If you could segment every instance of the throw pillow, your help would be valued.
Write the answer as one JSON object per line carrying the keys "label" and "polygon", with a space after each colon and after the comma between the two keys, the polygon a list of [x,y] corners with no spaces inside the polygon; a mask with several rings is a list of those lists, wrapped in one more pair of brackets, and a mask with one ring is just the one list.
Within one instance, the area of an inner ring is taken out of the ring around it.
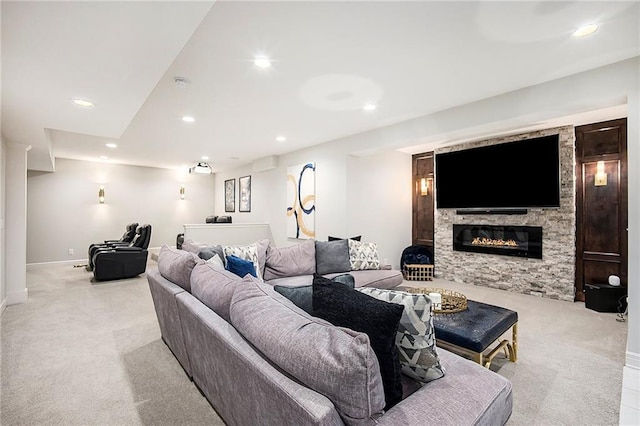
{"label": "throw pillow", "polygon": [[199,252],[201,250],[208,247],[208,245],[202,243],[196,242],[190,239],[187,239],[182,242],[181,250],[188,251],[197,255]]}
{"label": "throw pillow", "polygon": [[286,247],[279,248],[269,245],[266,254],[266,263],[264,277],[265,281],[277,278],[304,275],[312,275],[315,271],[315,241],[310,239],[298,244]]}
{"label": "throw pillow", "polygon": [[367,334],[372,348],[375,353],[379,363],[385,395],[386,411],[402,399],[401,368],[395,343],[398,326],[404,310],[400,305],[379,300],[323,277],[315,276],[313,283],[313,297],[312,301],[314,316],[324,319],[337,326],[344,327]]}
{"label": "throw pillow", "polygon": [[349,259],[349,249],[348,240],[334,240],[336,241],[327,242],[315,241],[315,248],[316,252],[315,256],[316,264],[316,272],[321,275],[333,273],[349,272],[351,269]]}
{"label": "throw pillow", "polygon": [[[342,240],[345,238],[338,237],[328,236],[328,241]],[[360,235],[358,236],[348,238],[356,241],[360,241],[361,240],[361,236]]]}
{"label": "throw pillow", "polygon": [[210,259],[211,258],[216,254],[218,254],[222,260],[224,253],[221,245],[215,245],[213,246],[209,246],[202,249],[198,252],[198,257],[205,260],[205,261]]}
{"label": "throw pillow", "polygon": [[376,243],[365,243],[348,239],[350,266],[351,270],[360,270],[379,269],[380,263]]}
{"label": "throw pillow", "polygon": [[207,260],[206,259],[206,263],[211,263],[215,264],[219,267],[223,269],[224,269],[224,262],[221,257],[217,253]]}
{"label": "throw pillow", "polygon": [[233,255],[229,255],[226,259],[226,269],[240,277],[244,277],[245,275],[249,274],[257,278],[257,276],[254,264],[250,261],[243,259]]}
{"label": "throw pillow", "polygon": [[241,259],[247,260],[253,263],[254,267],[255,276],[260,279],[262,279],[262,275],[260,273],[261,270],[258,258],[258,247],[256,243],[245,246],[223,246],[223,251],[224,255],[223,258],[225,261],[225,266],[228,256],[232,255],[237,257]]}
{"label": "throw pillow", "polygon": [[[274,290],[281,294],[291,301],[297,306],[309,314],[313,316],[312,298],[313,290],[312,285],[294,287],[290,287],[278,285],[274,285]],[[332,281],[338,282],[345,285],[351,289],[355,289],[355,281],[352,275],[348,274],[344,274],[332,278]]]}
{"label": "throw pillow", "polygon": [[158,269],[161,275],[166,279],[178,285],[186,291],[191,292],[190,276],[192,271],[197,263],[202,262],[197,256],[190,252],[174,249],[164,244],[160,250],[158,257]]}
{"label": "throw pillow", "polygon": [[241,282],[241,278],[229,271],[213,263],[200,263],[194,268],[192,273],[191,280],[192,295],[225,320],[230,322],[229,308],[235,287]]}
{"label": "throw pillow", "polygon": [[399,304],[404,306],[404,311],[401,318],[396,337],[396,342],[402,367],[402,372],[406,375],[422,382],[428,382],[443,377],[446,372],[441,365],[436,349],[436,341],[432,315],[431,301],[426,294],[413,294],[400,291],[361,287],[356,290],[381,300]]}
{"label": "throw pillow", "polygon": [[231,324],[236,329],[272,363],[303,384],[328,398],[334,405],[345,424],[370,424],[381,415],[384,405],[384,395],[378,362],[365,334],[344,328],[336,327],[321,319],[308,315],[275,291],[270,285],[258,282],[254,277],[245,277],[235,288],[230,308]]}

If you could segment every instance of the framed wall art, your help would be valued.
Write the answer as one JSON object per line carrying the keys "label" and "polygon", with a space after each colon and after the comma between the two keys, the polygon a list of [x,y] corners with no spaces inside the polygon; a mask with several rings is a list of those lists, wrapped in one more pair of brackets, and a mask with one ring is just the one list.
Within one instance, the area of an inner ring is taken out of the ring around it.
{"label": "framed wall art", "polygon": [[225,198],[225,212],[235,212],[235,179],[224,180]]}
{"label": "framed wall art", "polygon": [[251,175],[239,178],[239,212],[251,212]]}

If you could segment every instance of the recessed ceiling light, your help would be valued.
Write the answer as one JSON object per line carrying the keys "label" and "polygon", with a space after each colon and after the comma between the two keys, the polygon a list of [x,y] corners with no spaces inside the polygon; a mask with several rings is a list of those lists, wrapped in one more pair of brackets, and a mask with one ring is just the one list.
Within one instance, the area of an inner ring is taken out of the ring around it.
{"label": "recessed ceiling light", "polygon": [[577,29],[573,34],[574,37],[585,37],[590,35],[596,32],[599,28],[600,27],[596,24],[588,24]]}
{"label": "recessed ceiling light", "polygon": [[72,100],[73,103],[79,106],[87,108],[90,108],[95,106],[96,105],[92,102],[84,99],[77,98]]}
{"label": "recessed ceiling light", "polygon": [[195,121],[194,117],[190,116],[183,116],[182,119],[184,122],[188,122],[191,123]]}
{"label": "recessed ceiling light", "polygon": [[202,156],[201,159],[205,161],[206,161],[210,158],[207,156]]}
{"label": "recessed ceiling light", "polygon": [[99,157],[101,158],[99,159],[106,160],[108,159],[108,156],[103,156],[105,155]]}
{"label": "recessed ceiling light", "polygon": [[109,148],[117,148],[117,144],[113,143],[107,143],[105,146]]}
{"label": "recessed ceiling light", "polygon": [[286,141],[286,137],[284,136],[277,136],[275,141],[282,142]]}
{"label": "recessed ceiling light", "polygon": [[363,107],[364,110],[367,111],[372,111],[376,109],[378,107],[374,104],[365,104]]}
{"label": "recessed ceiling light", "polygon": [[254,58],[254,65],[260,68],[267,68],[271,66],[271,62],[267,57],[263,56],[259,56]]}

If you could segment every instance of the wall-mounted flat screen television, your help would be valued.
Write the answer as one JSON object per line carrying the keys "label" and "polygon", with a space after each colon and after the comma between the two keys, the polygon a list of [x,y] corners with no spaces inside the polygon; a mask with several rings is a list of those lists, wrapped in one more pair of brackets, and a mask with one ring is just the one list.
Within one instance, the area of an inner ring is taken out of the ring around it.
{"label": "wall-mounted flat screen television", "polygon": [[551,207],[560,207],[560,170],[559,139],[558,135],[554,135],[438,154],[435,155],[436,208],[483,209]]}

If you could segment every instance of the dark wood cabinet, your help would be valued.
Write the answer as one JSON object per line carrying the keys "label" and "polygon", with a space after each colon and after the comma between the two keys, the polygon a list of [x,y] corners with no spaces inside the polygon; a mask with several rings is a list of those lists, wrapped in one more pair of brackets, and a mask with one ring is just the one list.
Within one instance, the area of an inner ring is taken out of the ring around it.
{"label": "dark wood cabinet", "polygon": [[433,252],[434,240],[434,157],[433,152],[418,154],[413,155],[412,171],[414,187],[413,200],[412,239],[412,244],[429,246]]}
{"label": "dark wood cabinet", "polygon": [[576,127],[576,290],[575,301],[585,301],[585,284],[607,284],[609,275],[619,275],[623,287],[627,285],[627,190],[627,119],[620,119]]}

